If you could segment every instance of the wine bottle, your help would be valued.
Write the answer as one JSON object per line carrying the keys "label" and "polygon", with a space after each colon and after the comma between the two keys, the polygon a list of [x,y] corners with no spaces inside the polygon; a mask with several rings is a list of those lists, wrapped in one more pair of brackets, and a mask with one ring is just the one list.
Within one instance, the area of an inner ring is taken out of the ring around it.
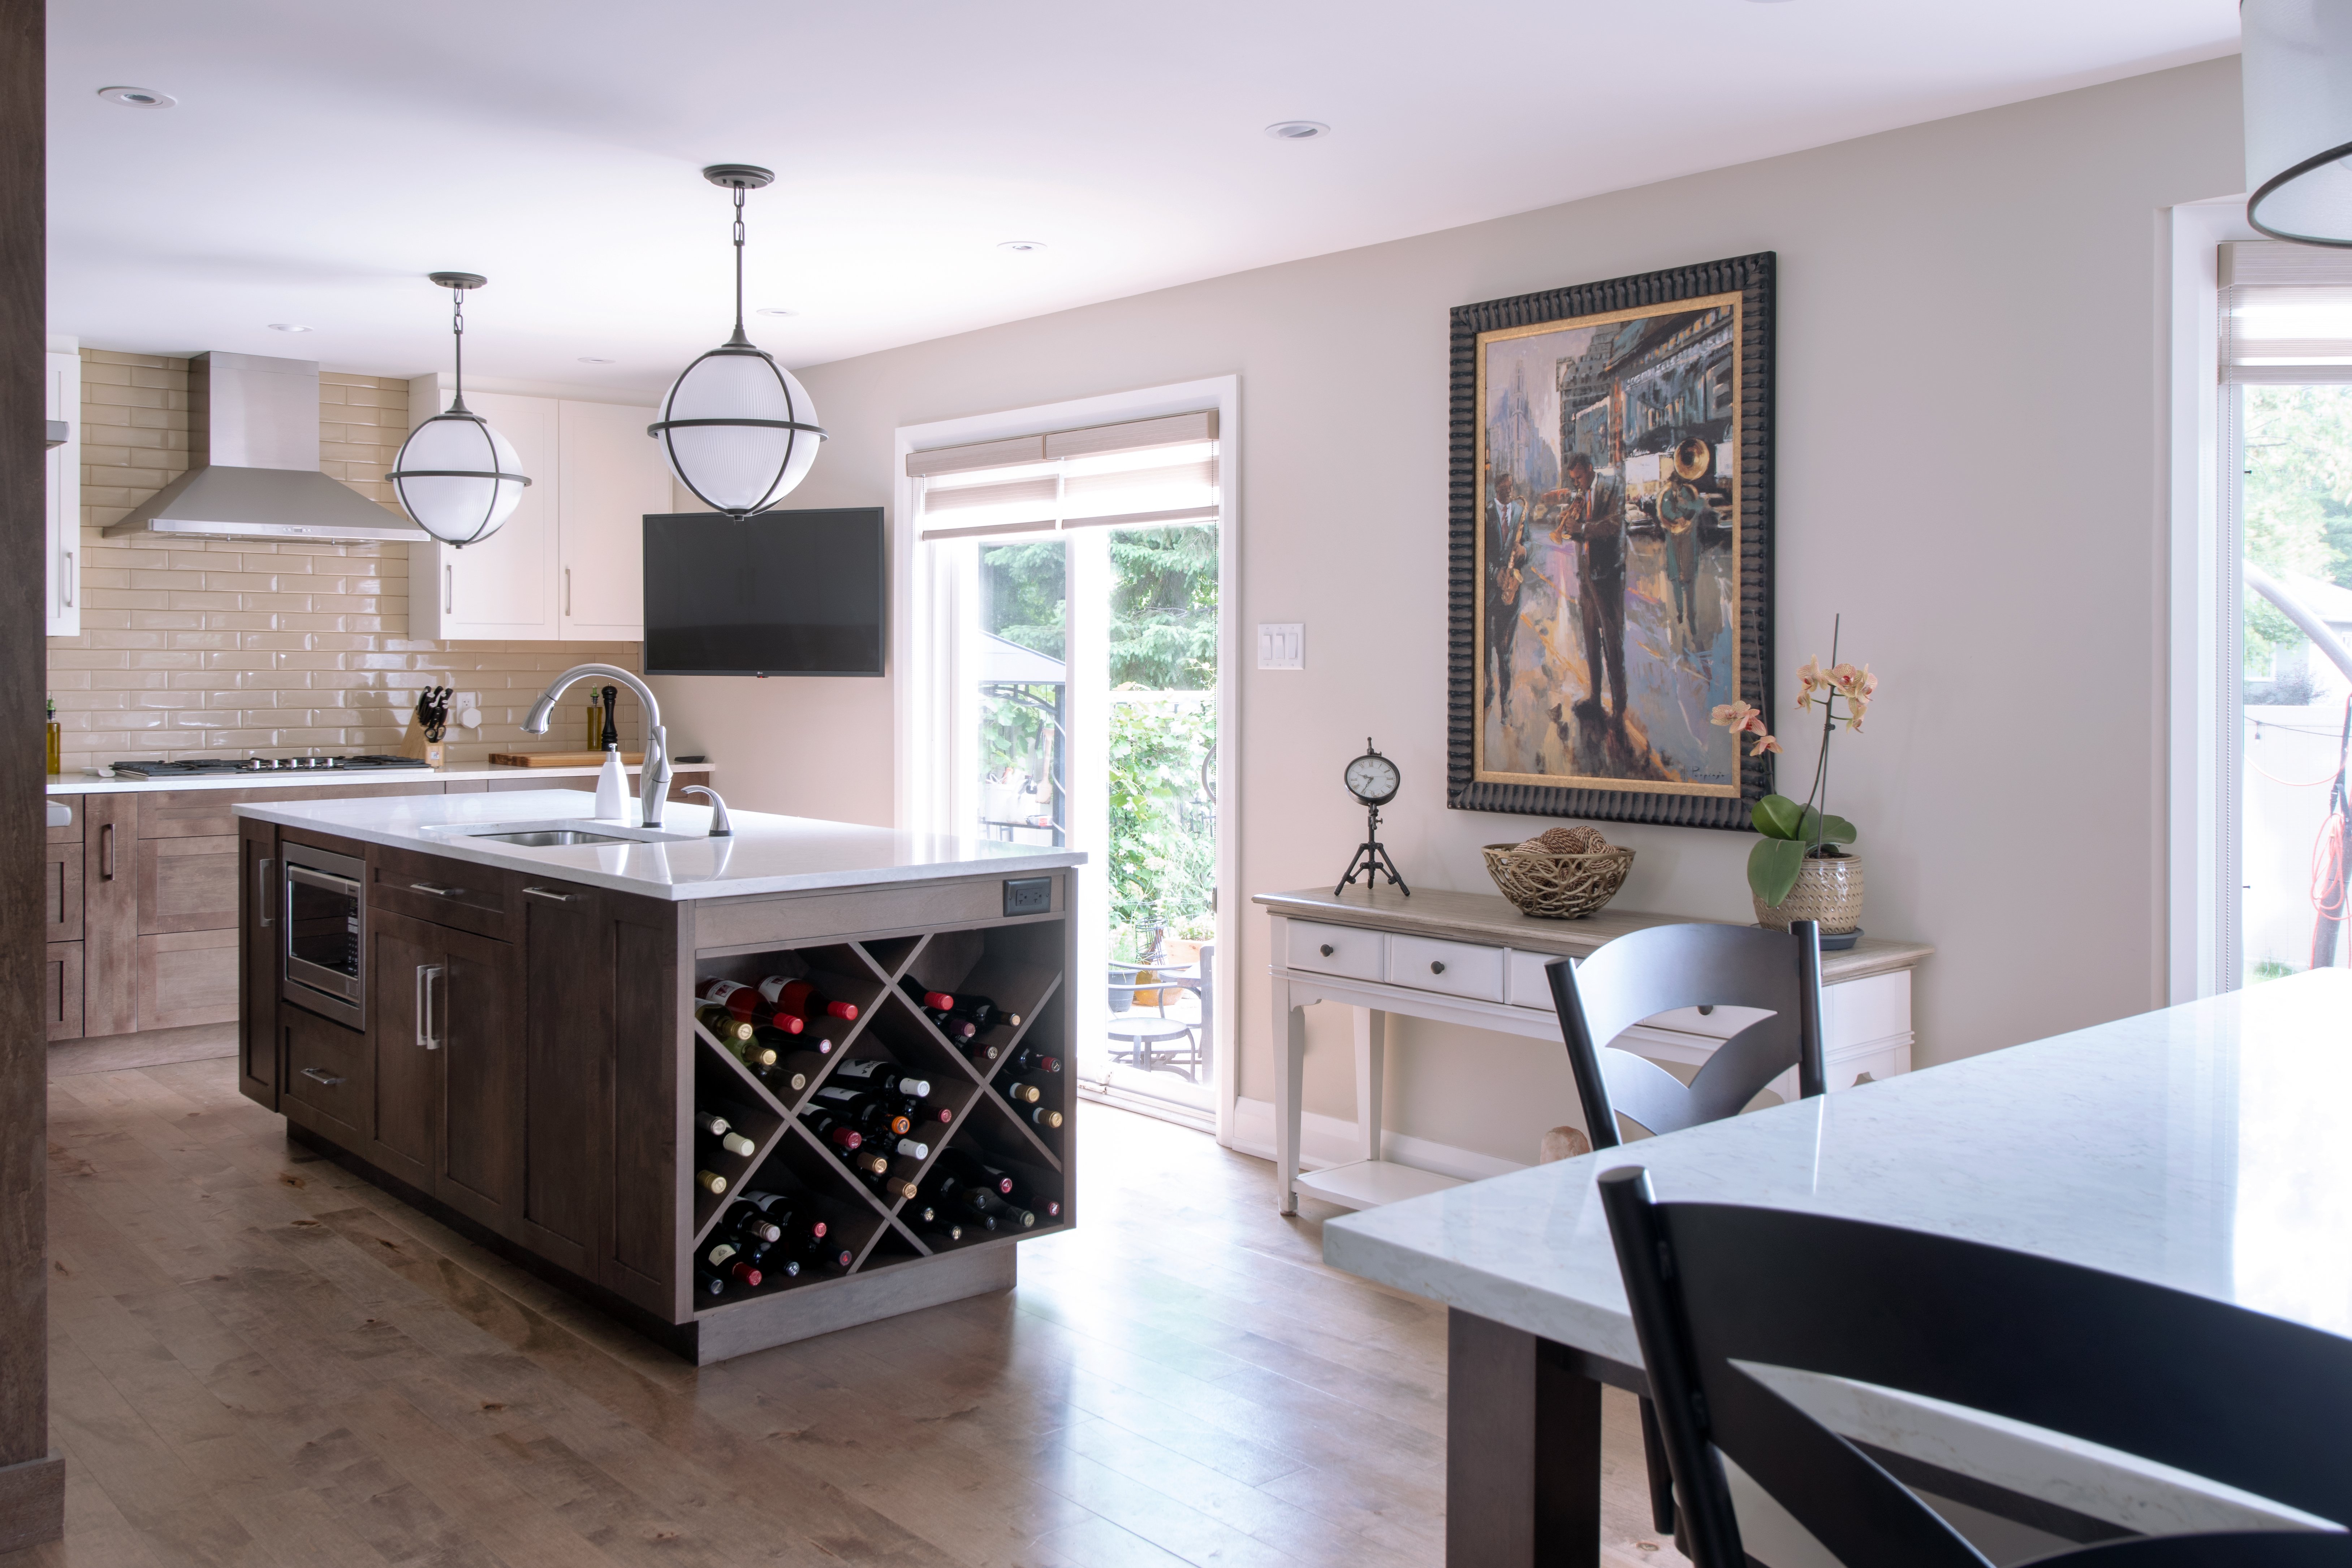
{"label": "wine bottle", "polygon": [[902,1177],[886,1174],[880,1178],[877,1184],[886,1196],[897,1200],[910,1199],[917,1195],[918,1190],[916,1184]]}
{"label": "wine bottle", "polygon": [[902,976],[899,983],[901,990],[921,1008],[929,1012],[946,1013],[953,1009],[956,999],[950,994],[929,989],[911,975]]}
{"label": "wine bottle", "polygon": [[977,1156],[966,1149],[959,1148],[946,1152],[938,1168],[942,1181],[983,1187],[1002,1194],[1011,1194],[1016,1181],[1012,1173]]}
{"label": "wine bottle", "polygon": [[708,1004],[697,1005],[695,1016],[698,1021],[723,1044],[728,1044],[732,1048],[752,1038],[754,1030],[751,1024],[735,1018],[722,1007]]}
{"label": "wine bottle", "polygon": [[1002,1164],[982,1153],[959,1149],[954,1172],[1003,1195],[1015,1208],[1034,1210],[1047,1218],[1058,1218],[1061,1211],[1058,1201],[1041,1196],[1017,1169]]}
{"label": "wine bottle", "polygon": [[715,1297],[723,1294],[730,1282],[727,1279],[712,1269],[698,1264],[695,1270],[697,1288],[704,1294]]}
{"label": "wine bottle", "polygon": [[828,1240],[812,1242],[807,1249],[807,1255],[815,1266],[835,1272],[845,1272],[850,1268],[855,1255],[849,1248],[840,1247]]}
{"label": "wine bottle", "polygon": [[698,1127],[704,1132],[714,1137],[719,1147],[730,1154],[748,1157],[756,1152],[757,1144],[753,1140],[732,1131],[727,1118],[697,1110],[695,1117]]}
{"label": "wine bottle", "polygon": [[784,1062],[771,1064],[747,1062],[746,1066],[753,1077],[780,1099],[788,1100],[799,1094],[807,1085],[809,1075],[803,1070],[795,1070]]}
{"label": "wine bottle", "polygon": [[952,1243],[961,1241],[964,1234],[962,1226],[955,1221],[931,1219],[919,1226],[919,1234],[940,1242]]}
{"label": "wine bottle", "polygon": [[904,1072],[898,1064],[886,1058],[877,1058],[843,1061],[834,1071],[832,1083],[860,1087],[880,1093],[898,1095],[908,1099],[919,1100],[929,1096],[932,1087],[929,1080]]}
{"label": "wine bottle", "polygon": [[950,1015],[941,1012],[926,1011],[924,1016],[954,1045],[965,1046],[980,1033],[979,1027],[968,1020],[959,1019]]}
{"label": "wine bottle", "polygon": [[974,1040],[964,1044],[961,1048],[963,1055],[976,1065],[984,1065],[994,1061],[1001,1053],[1001,1047]]}
{"label": "wine bottle", "polygon": [[951,1176],[942,1180],[941,1193],[952,1205],[979,1215],[994,1219],[1004,1228],[1022,1229],[1033,1227],[1037,1217],[1034,1212],[1012,1204],[986,1186],[961,1183]]}
{"label": "wine bottle", "polygon": [[772,976],[761,981],[759,994],[779,1016],[790,1016],[812,1020],[828,1016],[847,1022],[856,1020],[860,1013],[855,1005],[831,997],[807,981]]}
{"label": "wine bottle", "polygon": [[696,1184],[707,1192],[716,1194],[726,1193],[729,1184],[726,1176],[706,1170],[698,1170],[695,1175]]}
{"label": "wine bottle", "polygon": [[1029,1105],[1037,1103],[1043,1099],[1043,1090],[1037,1086],[1023,1080],[1017,1080],[1000,1086],[1006,1098],[1019,1104]]}
{"label": "wine bottle", "polygon": [[844,1152],[858,1149],[865,1134],[845,1118],[828,1109],[813,1108],[803,1112],[802,1120],[826,1147]]}
{"label": "wine bottle", "polygon": [[739,1194],[739,1201],[757,1208],[763,1216],[781,1226],[790,1235],[803,1230],[811,1237],[821,1237],[826,1234],[825,1221],[813,1217],[804,1222],[796,1221],[796,1201],[794,1195],[768,1190],[747,1189]]}
{"label": "wine bottle", "polygon": [[735,1020],[746,1026],[772,1025],[775,1009],[756,988],[738,982],[710,977],[698,983],[696,994],[698,1002],[719,1008]]}
{"label": "wine bottle", "polygon": [[888,1169],[888,1158],[883,1154],[862,1147],[856,1151],[845,1152],[842,1157],[851,1169],[862,1176],[875,1177],[886,1174]]}
{"label": "wine bottle", "polygon": [[1024,1046],[1015,1051],[1008,1060],[1005,1071],[1023,1075],[1034,1074],[1051,1075],[1062,1071],[1062,1058],[1042,1053],[1032,1047]]}
{"label": "wine bottle", "polygon": [[698,1109],[693,1114],[695,1125],[703,1132],[715,1137],[723,1135],[730,1131],[730,1124],[725,1117]]}
{"label": "wine bottle", "polygon": [[716,1237],[743,1243],[753,1241],[774,1241],[782,1236],[782,1229],[759,1208],[740,1194],[730,1202],[712,1235]]}
{"label": "wine bottle", "polygon": [[1058,1129],[1063,1125],[1064,1118],[1061,1112],[1039,1104],[1032,1108],[1028,1113],[1028,1119],[1034,1125],[1049,1130]]}
{"label": "wine bottle", "polygon": [[828,1083],[817,1089],[812,1100],[812,1109],[823,1108],[864,1131],[877,1134],[884,1133],[902,1134],[912,1131],[912,1121],[898,1110],[895,1102],[881,1097]]}
{"label": "wine bottle", "polygon": [[908,1103],[906,1113],[916,1125],[948,1124],[953,1121],[953,1110],[950,1106],[934,1102]]}
{"label": "wine bottle", "polygon": [[1017,1027],[1022,1022],[1022,1016],[1003,1009],[992,997],[965,994],[953,997],[949,1010],[954,1016],[970,1020],[984,1030],[998,1026]]}
{"label": "wine bottle", "polygon": [[761,1281],[761,1272],[756,1266],[739,1256],[740,1249],[730,1244],[721,1244],[709,1249],[701,1262],[722,1277],[745,1284],[756,1286]]}
{"label": "wine bottle", "polygon": [[882,1154],[920,1162],[928,1158],[930,1151],[929,1145],[914,1139],[888,1134],[883,1134],[868,1140],[863,1148],[867,1152],[877,1152]]}

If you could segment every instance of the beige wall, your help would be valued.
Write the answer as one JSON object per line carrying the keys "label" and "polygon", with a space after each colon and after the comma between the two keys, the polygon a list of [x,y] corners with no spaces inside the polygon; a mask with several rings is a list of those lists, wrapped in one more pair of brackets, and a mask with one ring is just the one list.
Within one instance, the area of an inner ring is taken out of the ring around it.
{"label": "beige wall", "polygon": [[[1545,824],[1444,808],[1447,307],[1768,247],[1780,253],[1778,662],[1785,679],[1844,615],[1845,649],[1884,677],[1866,733],[1839,741],[1832,805],[1862,826],[1870,931],[1937,943],[1916,993],[1922,1062],[1948,1059],[2151,1007],[2162,999],[2161,237],[2168,205],[2231,193],[2242,179],[2234,59],[2144,77],[1442,233],[1210,281],[819,367],[803,374],[833,438],[796,505],[888,503],[894,426],[1234,372],[1241,377],[1240,620],[1307,622],[1307,669],[1241,675],[1240,894],[1329,882],[1362,826],[1337,777],[1369,731],[1401,762],[1406,784],[1390,821],[1396,855],[1414,886],[1486,889],[1477,847]],[[712,725],[744,805],[881,821],[891,807],[877,764],[891,754],[890,691],[874,682],[667,682],[678,726]],[[1541,1127],[1573,1116],[1559,1047],[1408,1025],[1392,1079],[1391,1126],[1527,1161]],[[1745,835],[1610,826],[1640,853],[1623,904],[1746,921]],[[1238,899],[1244,1092],[1269,1096],[1265,920]],[[1336,1020],[1318,1020],[1309,1053],[1309,1109],[1350,1113],[1347,1041]],[[1791,738],[1783,781],[1810,773],[1812,744]]]}
{"label": "beige wall", "polygon": [[[48,640],[48,688],[58,705],[65,770],[141,757],[392,752],[425,685],[456,687],[453,709],[478,703],[484,717],[479,731],[449,731],[451,760],[477,763],[495,750],[576,749],[584,738],[586,686],[558,711],[548,737],[525,737],[520,724],[550,674],[591,658],[638,668],[640,645],[427,641],[408,638],[406,546],[106,539],[100,532],[186,469],[190,455],[185,359],[82,351],[82,635]],[[408,430],[405,380],[325,372],[321,384],[321,470],[391,509],[394,499],[383,479]],[[625,700],[618,715],[626,743],[635,744],[635,704]]]}

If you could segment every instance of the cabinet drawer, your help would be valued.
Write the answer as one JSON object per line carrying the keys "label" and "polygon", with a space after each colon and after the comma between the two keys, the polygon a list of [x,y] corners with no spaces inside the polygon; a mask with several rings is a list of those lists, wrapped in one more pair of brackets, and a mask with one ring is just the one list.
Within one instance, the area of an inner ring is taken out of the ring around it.
{"label": "cabinet drawer", "polygon": [[46,830],[47,842],[51,844],[79,844],[83,841],[86,813],[82,798],[78,795],[45,795],[46,804],[52,806],[63,805],[71,813],[71,820],[68,824],[48,826]]}
{"label": "cabinet drawer", "polygon": [[1503,949],[1486,946],[1394,935],[1390,939],[1387,974],[1391,984],[1498,1003],[1503,999]]}
{"label": "cabinet drawer", "polygon": [[351,1133],[364,1134],[368,1089],[364,1036],[288,1005],[278,1009],[285,1046],[286,1095],[320,1112]]}
{"label": "cabinet drawer", "polygon": [[1507,1000],[1510,1005],[1549,1013],[1555,1010],[1546,969],[1556,954],[1512,950],[1507,953]]}
{"label": "cabinet drawer", "polygon": [[83,938],[83,851],[79,843],[46,846],[43,865],[46,940],[51,942],[78,942]]}
{"label": "cabinet drawer", "polygon": [[1293,920],[1288,925],[1287,967],[1332,973],[1375,981],[1381,979],[1383,935],[1360,929]]}
{"label": "cabinet drawer", "polygon": [[369,852],[369,907],[500,940],[508,940],[512,879],[496,868],[384,847],[372,847]]}
{"label": "cabinet drawer", "polygon": [[1895,1045],[1839,1056],[1830,1056],[1825,1062],[1825,1087],[1829,1092],[1840,1092],[1855,1087],[1862,1081],[1882,1081],[1909,1071],[1909,1046]]}
{"label": "cabinet drawer", "polygon": [[223,930],[236,926],[238,902],[238,840],[233,831],[226,836],[144,838],[138,843],[137,889],[139,929],[142,934]]}
{"label": "cabinet drawer", "polygon": [[237,931],[234,928],[142,935],[137,939],[134,962],[139,1029],[151,1029],[235,1021],[238,1017],[241,990]]}
{"label": "cabinet drawer", "polygon": [[45,1020],[47,1037],[51,1041],[80,1038],[83,1034],[83,950],[81,942],[48,942],[45,954]]}
{"label": "cabinet drawer", "polygon": [[1824,1048],[1833,1054],[1842,1047],[1863,1046],[1907,1037],[1911,1029],[1910,972],[1899,971],[1824,987]]}

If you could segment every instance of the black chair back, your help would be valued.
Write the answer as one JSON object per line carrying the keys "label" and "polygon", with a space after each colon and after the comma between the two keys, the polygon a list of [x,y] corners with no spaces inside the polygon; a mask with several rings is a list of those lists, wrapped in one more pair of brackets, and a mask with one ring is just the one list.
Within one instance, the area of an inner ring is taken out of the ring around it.
{"label": "black chair back", "polygon": [[[1611,940],[1580,963],[1556,958],[1546,966],[1591,1141],[1596,1150],[1621,1144],[1619,1112],[1656,1135],[1735,1115],[1771,1081],[1795,1067],[1802,1097],[1824,1091],[1819,925],[1802,921],[1787,933],[1722,924],[1676,923],[1648,928]],[[1762,1008],[1771,1012],[1722,1044],[1687,1086],[1655,1063],[1610,1045],[1629,1027],[1661,1012],[1702,1005]]]}
{"label": "black chair back", "polygon": [[[1645,1171],[1628,1165],[1598,1178],[1693,1552],[1699,1568],[1741,1568],[1746,1560],[1719,1456],[1727,1456],[1850,1568],[1989,1568],[1988,1559],[1871,1458],[1736,1363],[1825,1373],[1948,1402],[2133,1454],[2336,1521],[2352,1521],[2352,1341],[2197,1296],[2037,1256],[1907,1229],[1784,1210],[1654,1200]],[[2316,1531],[2267,1531],[2126,1539],[2038,1560],[2132,1568],[2231,1563],[2352,1564],[2352,1535]]]}

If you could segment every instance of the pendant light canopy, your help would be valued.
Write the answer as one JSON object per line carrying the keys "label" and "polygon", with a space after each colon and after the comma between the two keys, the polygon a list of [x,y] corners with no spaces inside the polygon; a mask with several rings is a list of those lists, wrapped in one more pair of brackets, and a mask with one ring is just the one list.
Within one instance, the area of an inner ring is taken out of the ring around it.
{"label": "pendant light canopy", "polygon": [[429,275],[433,284],[452,290],[456,373],[451,406],[417,425],[399,451],[394,470],[386,475],[407,514],[435,538],[458,548],[482,541],[497,531],[519,504],[523,488],[530,485],[509,442],[465,405],[462,385],[463,300],[466,293],[488,281],[478,274],[445,272]]}
{"label": "pendant light canopy", "polygon": [[742,323],[743,193],[772,183],[772,172],[747,164],[719,164],[702,170],[706,180],[733,192],[736,284],[734,332],[725,343],[693,361],[673,383],[648,433],[661,441],[667,462],[680,482],[707,505],[739,520],[772,508],[805,478],[825,437],[805,390],[789,372],[747,339]]}
{"label": "pendant light canopy", "polygon": [[2253,227],[2278,239],[2332,247],[2352,247],[2352,8],[2336,0],[2242,0],[2242,80],[2250,200],[2247,217]]}

